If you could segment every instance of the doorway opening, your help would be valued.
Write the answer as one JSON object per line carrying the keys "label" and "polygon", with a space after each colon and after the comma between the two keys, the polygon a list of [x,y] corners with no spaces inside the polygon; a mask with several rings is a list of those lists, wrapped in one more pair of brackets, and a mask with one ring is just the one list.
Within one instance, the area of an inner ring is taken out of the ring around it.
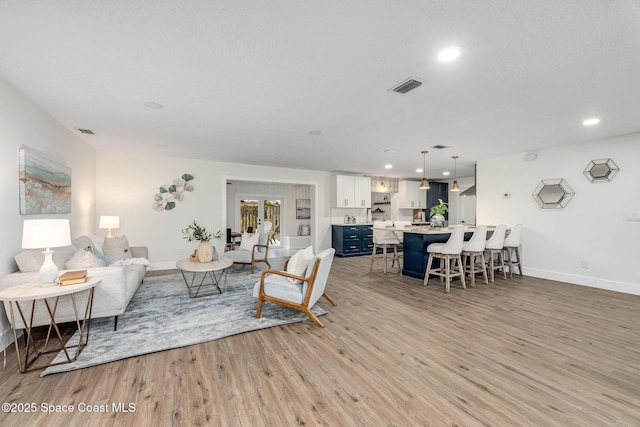
{"label": "doorway opening", "polygon": [[240,200],[239,213],[240,211],[240,226],[241,232],[264,232],[269,233],[269,245],[273,247],[279,247],[281,244],[281,236],[282,222],[281,209],[284,202],[280,199],[258,197],[256,198],[244,198]]}

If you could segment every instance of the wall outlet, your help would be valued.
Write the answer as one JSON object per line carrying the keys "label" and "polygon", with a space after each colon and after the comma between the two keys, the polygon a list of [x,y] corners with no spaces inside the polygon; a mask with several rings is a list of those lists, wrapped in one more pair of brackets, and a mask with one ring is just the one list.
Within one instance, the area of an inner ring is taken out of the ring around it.
{"label": "wall outlet", "polygon": [[591,265],[590,261],[586,260],[582,260],[582,268],[585,269],[590,269],[590,263]]}

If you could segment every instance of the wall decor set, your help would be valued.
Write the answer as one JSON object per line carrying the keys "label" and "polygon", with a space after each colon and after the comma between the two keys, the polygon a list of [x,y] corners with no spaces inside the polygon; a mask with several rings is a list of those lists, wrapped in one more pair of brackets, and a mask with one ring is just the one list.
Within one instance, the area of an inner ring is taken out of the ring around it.
{"label": "wall decor set", "polygon": [[[541,181],[533,192],[532,197],[541,209],[559,210],[565,208],[575,193],[564,178],[557,178],[555,179],[546,179]],[[609,158],[605,159],[591,160],[583,172],[589,181],[593,183],[610,183],[620,170],[612,159]]]}
{"label": "wall decor set", "polygon": [[186,191],[192,192],[194,188],[193,184],[189,183],[195,178],[189,174],[184,174],[179,178],[174,179],[172,184],[168,185],[164,185],[159,188],[159,192],[155,194],[152,206],[154,210],[158,211],[171,210],[175,208],[176,202],[184,200],[184,195],[182,194]]}

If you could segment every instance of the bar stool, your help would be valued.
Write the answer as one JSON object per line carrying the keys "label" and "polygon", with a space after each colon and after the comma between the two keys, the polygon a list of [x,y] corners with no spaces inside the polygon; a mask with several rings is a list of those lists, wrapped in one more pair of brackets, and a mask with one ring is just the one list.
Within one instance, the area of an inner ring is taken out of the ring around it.
{"label": "bar stool", "polygon": [[[459,276],[461,279],[462,287],[466,289],[464,274],[464,269],[461,258],[462,247],[464,242],[464,225],[457,225],[446,243],[431,243],[427,248],[429,255],[423,286],[428,286],[429,275],[435,275],[445,279],[445,288],[446,292],[450,292],[450,283],[451,279]],[[440,259],[439,268],[432,269],[432,264],[434,258]]]}
{"label": "bar stool", "polygon": [[512,278],[513,276],[513,270],[514,266],[518,266],[519,274],[522,278],[522,269],[520,259],[519,251],[519,247],[521,242],[522,224],[516,224],[511,230],[509,234],[506,237],[504,243],[504,250],[506,254],[507,261],[509,272],[509,277]]}
{"label": "bar stool", "polygon": [[[486,264],[484,255],[486,244],[487,226],[477,226],[470,240],[463,243],[462,256],[463,268],[471,277],[471,286],[475,288],[475,274],[482,271],[485,283],[488,284]],[[477,257],[480,257],[480,263],[477,263]],[[469,263],[467,260],[471,258]]]}
{"label": "bar stool", "polygon": [[394,221],[394,228],[396,229],[395,234],[399,241],[401,246],[403,246],[403,250],[398,256],[399,260],[403,260],[404,248],[403,244],[404,234],[404,229],[409,229],[412,225],[411,221],[401,220],[397,220],[399,221]]}
{"label": "bar stool", "polygon": [[[495,283],[495,270],[501,269],[504,275],[504,278],[507,279],[506,271],[504,263],[503,250],[506,231],[506,227],[504,224],[500,224],[495,229],[492,236],[486,241],[486,251],[489,255],[489,261],[490,281]],[[500,265],[495,265],[497,260]]]}
{"label": "bar stool", "polygon": [[[387,275],[388,250],[393,249],[392,264],[392,268],[398,261],[398,274],[401,271],[397,248],[400,242],[393,230],[387,228],[393,228],[393,221],[374,221],[373,226],[373,249],[371,259],[371,266],[370,271],[372,271],[375,259],[384,259],[383,272]],[[383,252],[381,256],[377,256],[377,248],[381,248]]]}

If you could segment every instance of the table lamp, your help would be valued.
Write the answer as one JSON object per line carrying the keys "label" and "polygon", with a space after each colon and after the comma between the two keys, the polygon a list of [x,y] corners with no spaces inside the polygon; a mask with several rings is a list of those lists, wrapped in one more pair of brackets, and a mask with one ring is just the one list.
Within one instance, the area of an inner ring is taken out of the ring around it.
{"label": "table lamp", "polygon": [[23,232],[22,247],[25,249],[32,249],[47,248],[42,252],[44,255],[44,261],[40,269],[40,278],[43,286],[51,286],[56,285],[56,280],[58,276],[58,268],[53,261],[52,256],[53,252],[50,248],[66,246],[71,244],[69,219],[39,219],[37,220],[25,220],[23,226]]}
{"label": "table lamp", "polygon": [[100,216],[99,224],[98,229],[108,229],[107,237],[112,238],[111,230],[120,228],[119,221],[119,216]]}

